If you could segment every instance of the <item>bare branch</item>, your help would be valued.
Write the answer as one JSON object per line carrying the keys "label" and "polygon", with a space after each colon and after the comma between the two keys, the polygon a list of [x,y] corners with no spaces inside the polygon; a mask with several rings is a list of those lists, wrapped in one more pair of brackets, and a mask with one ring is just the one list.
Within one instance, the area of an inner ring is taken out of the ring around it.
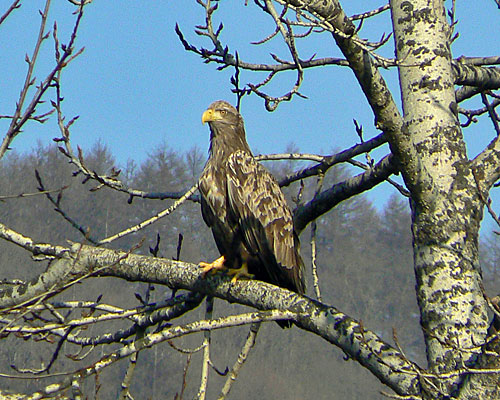
{"label": "bare branch", "polygon": [[194,192],[198,190],[198,183],[196,183],[181,197],[170,207],[160,212],[151,218],[125,230],[107,238],[101,240],[97,243],[100,245],[108,243],[125,236],[138,231],[156,222],[160,219],[170,214],[194,194]]}
{"label": "bare branch", "polygon": [[[478,178],[477,173],[473,168],[472,171],[476,186],[478,194],[481,200],[486,207],[490,215],[493,219],[499,228],[500,226],[500,220],[496,213],[494,211],[491,205],[492,202],[490,197],[486,197],[485,193],[481,187],[480,179]],[[483,291],[483,295],[485,295],[484,290]]]}
{"label": "bare branch", "polygon": [[68,188],[68,186],[63,186],[63,187],[56,189],[48,189],[33,193],[22,193],[14,195],[8,195],[0,196],[0,201],[8,200],[10,199],[29,198],[41,195],[44,195],[54,193],[58,193]]}
{"label": "bare branch", "polygon": [[7,10],[0,18],[0,26],[5,20],[13,11],[21,6],[20,1],[22,0],[14,0],[14,1]]}
{"label": "bare branch", "polygon": [[81,1],[75,0],[67,0],[71,3],[78,6],[83,6],[89,4],[93,2],[93,0],[79,0]]}
{"label": "bare branch", "polygon": [[[117,351],[106,355],[98,361],[90,366],[70,374],[75,375],[76,373],[83,379],[92,375],[97,374],[105,368],[144,349],[173,338],[196,332],[218,329],[263,321],[272,321],[280,319],[289,319],[294,317],[294,313],[285,311],[272,310],[274,311],[263,311],[232,316],[207,321],[205,320],[198,321],[182,326],[171,327],[160,332],[146,335],[145,338],[123,347]],[[52,395],[65,389],[71,386],[72,382],[72,376],[58,383],[52,384],[39,391],[31,394],[34,398],[41,398],[34,396],[47,395]]]}
{"label": "bare branch", "polygon": [[462,86],[455,91],[456,99],[457,99],[457,103],[460,103],[476,95],[482,91],[483,91],[483,89],[479,87],[467,86]]}
{"label": "bare branch", "polygon": [[[223,275],[216,275],[201,279],[202,271],[198,266],[164,259],[154,258],[87,246],[83,246],[75,255],[74,261],[60,260],[65,267],[65,271],[71,270],[72,274],[82,274],[89,267],[100,270],[99,275],[120,277],[129,280],[165,284],[174,289],[185,289],[219,297],[231,301],[265,310],[274,309],[289,310],[292,319],[300,327],[319,334],[327,340],[340,346],[345,351],[368,368],[378,377],[399,392],[408,389],[417,383],[408,377],[404,371],[411,370],[407,364],[389,344],[381,342],[374,333],[364,330],[362,336],[356,322],[335,309],[289,291],[260,281],[238,281],[231,284],[230,277]],[[288,317],[277,318],[277,314],[273,314],[275,319],[283,319]],[[110,264],[114,267],[100,269]],[[377,355],[373,357],[374,348]]]}
{"label": "bare branch", "polygon": [[489,191],[491,187],[500,177],[500,136],[497,135],[482,152],[475,157],[471,162],[471,168],[476,171],[481,178],[480,182],[483,190]]}
{"label": "bare branch", "polygon": [[251,324],[249,333],[240,353],[227,378],[220,394],[217,400],[224,400],[229,393],[233,384],[237,378],[237,377],[251,350],[255,344],[256,338],[261,325],[260,321]]}
{"label": "bare branch", "polygon": [[288,8],[285,6],[281,15],[278,15],[271,0],[264,0],[266,5],[265,9],[273,18],[277,27],[281,34],[289,50],[295,65],[297,72],[297,78],[294,87],[289,92],[282,96],[278,97],[269,96],[261,91],[254,85],[250,84],[248,85],[252,91],[265,100],[265,106],[268,111],[274,111],[281,101],[290,101],[293,97],[296,94],[304,98],[298,91],[303,80],[303,71],[295,44],[294,34],[291,25],[283,18]]}
{"label": "bare branch", "polygon": [[44,193],[49,201],[55,206],[54,210],[61,215],[64,219],[70,223],[72,227],[79,231],[83,236],[84,238],[93,244],[97,244],[97,241],[90,236],[90,229],[78,223],[72,218],[62,209],[60,205],[62,197],[63,191],[67,186],[60,190],[56,199],[54,199],[49,191],[45,190],[41,177],[38,171],[39,170],[35,170],[35,174],[37,181],[39,185],[38,189],[40,193]]}
{"label": "bare branch", "polygon": [[351,21],[360,19],[362,20],[379,14],[389,9],[391,5],[387,4],[385,5],[380,7],[374,10],[370,11],[360,14],[356,14],[349,17]]}
{"label": "bare branch", "polygon": [[454,60],[457,61],[455,62],[462,64],[479,66],[486,65],[496,65],[500,64],[500,56],[482,57],[468,57],[462,56]]}
{"label": "bare branch", "polygon": [[[237,64],[239,68],[246,70],[255,71],[281,72],[279,71],[295,70],[297,66],[293,63],[287,62],[280,62],[279,64],[257,63],[251,63],[243,61],[240,59],[236,63],[236,55],[234,55],[228,51],[226,54],[225,49],[222,55],[215,51],[211,51],[204,48],[198,48],[188,43],[184,37],[179,27],[176,25],[176,32],[187,51],[193,52],[199,55],[208,62],[213,62],[224,65],[222,68],[229,66],[235,67]],[[345,66],[349,65],[347,60],[333,57],[324,57],[324,58],[305,60],[300,60],[300,64],[303,69],[332,65]],[[277,34],[279,31],[277,28]],[[258,44],[259,42],[254,43]]]}
{"label": "bare branch", "polygon": [[28,66],[28,70],[24,85],[19,99],[17,103],[15,112],[7,132],[0,146],[0,159],[4,155],[13,139],[18,135],[22,127],[32,116],[46,91],[50,87],[57,72],[64,68],[76,57],[83,52],[83,48],[73,54],[76,37],[80,22],[83,16],[83,6],[79,7],[79,11],[76,20],[68,45],[64,46],[64,52],[53,69],[48,75],[43,82],[40,83],[31,101],[23,113],[22,110],[29,89],[34,83],[32,76],[35,64],[41,44],[48,36],[45,32],[45,26],[50,5],[51,0],[47,0],[44,12],[42,14],[42,20],[36,45],[31,59],[27,58]]}
{"label": "bare branch", "polygon": [[[208,383],[208,377],[210,362],[210,351],[211,331],[207,329],[204,333],[204,338],[202,346],[203,348],[203,355],[201,376],[201,380],[200,385],[197,396],[198,400],[204,400],[206,396],[206,392]],[[212,296],[207,296],[206,301],[205,320],[212,320],[213,308],[214,300]]]}
{"label": "bare branch", "polygon": [[482,89],[483,90],[500,88],[500,68],[496,67],[491,67],[487,68],[478,66],[462,64],[458,62],[452,62],[453,70],[455,74],[455,83],[458,85],[474,86]]}
{"label": "bare branch", "polygon": [[[11,142],[20,130],[15,128],[18,120],[21,116],[21,111],[23,106],[29,89],[34,83],[32,80],[32,76],[42,42],[47,39],[47,35],[45,33],[45,27],[50,6],[51,0],[46,0],[44,11],[40,13],[41,15],[41,22],[37,40],[31,58],[26,55],[26,61],[28,64],[28,69],[23,87],[20,94],[20,97],[16,104],[16,109],[7,133],[0,147],[0,158],[2,158]],[[34,111],[33,108],[27,117],[28,119]]]}
{"label": "bare branch", "polygon": [[299,234],[309,223],[328,211],[342,201],[355,195],[370,189],[380,183],[386,180],[389,176],[398,171],[393,158],[392,154],[385,157],[371,169],[345,181],[334,185],[321,193],[305,205],[301,205],[294,211],[294,227]]}
{"label": "bare branch", "polygon": [[321,172],[325,172],[332,166],[339,163],[344,162],[358,155],[369,151],[387,142],[387,136],[382,133],[375,137],[361,144],[358,144],[352,147],[334,155],[325,157],[320,163],[320,164],[297,171],[286,177],[279,182],[280,186],[287,186],[296,181],[311,176],[317,175]]}
{"label": "bare branch", "polygon": [[[460,107],[458,107],[458,112],[463,115],[467,117],[467,121],[466,122],[461,124],[462,127],[466,127],[470,125],[471,123],[475,123],[478,121],[475,117],[489,112],[489,107],[486,106],[475,110],[467,110]],[[494,109],[495,108],[499,105],[500,105],[500,99],[495,98],[490,104],[490,107]]]}
{"label": "bare branch", "polygon": [[491,121],[492,121],[497,136],[500,136],[499,116],[498,116],[493,105],[489,103],[488,99],[485,93],[481,93],[481,99],[487,110]]}
{"label": "bare branch", "polygon": [[[317,269],[317,259],[316,238],[317,224],[315,219],[311,225],[311,261],[313,281],[313,285],[315,292],[317,300],[321,302],[322,300],[321,293],[319,285],[319,279]],[[317,185],[313,199],[314,200],[320,193],[322,189],[323,184],[324,174],[320,174],[318,177]]]}
{"label": "bare branch", "polygon": [[60,257],[64,255],[68,250],[67,248],[50,244],[40,243],[35,242],[30,238],[22,235],[17,232],[10,229],[4,225],[0,223],[0,238],[2,238],[25,249],[30,252],[35,256],[42,255],[49,257]]}

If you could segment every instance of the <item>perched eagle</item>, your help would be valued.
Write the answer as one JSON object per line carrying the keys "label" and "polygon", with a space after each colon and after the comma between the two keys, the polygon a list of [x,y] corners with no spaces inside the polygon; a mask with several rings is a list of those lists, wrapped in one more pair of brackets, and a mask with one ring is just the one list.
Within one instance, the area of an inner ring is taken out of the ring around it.
{"label": "perched eagle", "polygon": [[203,113],[202,122],[208,122],[210,129],[210,142],[209,157],[199,181],[199,186],[203,219],[211,229],[221,257],[211,263],[199,263],[206,273],[211,270],[228,269],[234,280],[241,276],[254,277],[304,295],[305,287],[303,272],[303,263],[299,251],[299,240],[294,230],[292,215],[278,184],[271,174],[255,160],[245,138],[244,122],[238,111],[226,101],[216,101]]}

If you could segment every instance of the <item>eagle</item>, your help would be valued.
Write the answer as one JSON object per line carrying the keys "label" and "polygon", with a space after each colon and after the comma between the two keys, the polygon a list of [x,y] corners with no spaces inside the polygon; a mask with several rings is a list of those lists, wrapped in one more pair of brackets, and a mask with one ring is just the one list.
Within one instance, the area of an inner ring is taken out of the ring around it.
{"label": "eagle", "polygon": [[[211,104],[202,116],[202,123],[208,123],[210,130],[210,140],[209,157],[199,180],[202,216],[206,224],[211,228],[216,244],[221,256],[211,263],[199,263],[204,275],[210,271],[225,270],[233,277],[232,283],[241,277],[254,278],[288,289],[301,294],[305,294],[304,264],[300,254],[300,245],[298,237],[294,229],[292,213],[276,180],[263,166],[256,161],[246,141],[243,117],[229,102],[220,100]],[[287,326],[283,320],[279,326]]]}

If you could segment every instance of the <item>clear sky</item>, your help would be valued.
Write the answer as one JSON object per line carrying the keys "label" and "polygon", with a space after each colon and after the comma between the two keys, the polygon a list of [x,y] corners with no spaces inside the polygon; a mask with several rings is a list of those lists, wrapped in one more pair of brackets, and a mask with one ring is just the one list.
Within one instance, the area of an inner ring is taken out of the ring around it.
{"label": "clear sky", "polygon": [[[76,115],[81,116],[71,130],[73,143],[87,149],[99,139],[107,145],[121,166],[129,159],[141,161],[158,146],[165,144],[182,153],[195,146],[205,152],[208,148],[208,127],[201,125],[201,114],[212,101],[220,99],[236,102],[228,80],[235,70],[216,71],[217,64],[204,64],[196,54],[186,52],[175,34],[174,27],[178,23],[186,38],[194,44],[211,48],[211,43],[194,33],[194,25],[204,24],[204,11],[194,0],[139,2],[135,0],[108,1],[96,0],[86,8],[76,46],[86,49],[63,73],[64,110],[68,119]],[[363,125],[366,139],[378,134],[373,125],[373,116],[349,68],[333,66],[307,70],[301,91],[308,99],[295,98],[292,102],[282,103],[273,114],[266,111],[262,100],[254,95],[244,99],[241,110],[246,122],[248,141],[255,153],[282,153],[291,142],[303,152],[326,154],[335,149],[348,148],[358,141],[352,120],[356,119]],[[25,53],[32,54],[40,22],[39,9],[43,9],[45,0],[28,0],[0,26],[0,69],[3,78],[0,82],[0,114],[12,114],[26,72]],[[214,14],[214,23],[224,22],[222,39],[231,51],[238,50],[241,59],[250,62],[274,63],[268,53],[291,59],[279,35],[265,46],[255,46],[248,43],[262,39],[274,30],[272,20],[250,1],[245,7],[245,0],[220,1],[220,10]],[[500,43],[496,29],[500,24],[500,13],[493,0],[457,1],[458,32],[460,36],[453,46],[454,56],[487,56],[500,54]],[[55,119],[43,125],[31,122],[11,146],[19,151],[27,151],[39,141],[46,143],[60,134]],[[57,19],[60,42],[67,44],[75,17],[72,13],[76,8],[64,0],[53,0],[47,29],[51,29]],[[341,56],[329,34],[318,34],[298,42],[301,58],[306,59],[312,56]],[[471,144],[470,155],[476,154],[492,137],[491,123],[483,117],[482,122],[464,132]],[[360,36],[376,42],[384,32],[390,32],[390,13],[386,12],[364,23]],[[35,74],[39,82],[54,65],[54,46],[51,38],[45,42]],[[348,15],[383,6],[383,1],[363,0],[342,1]],[[271,94],[280,95],[289,90],[295,82],[295,73],[285,73],[267,89]],[[397,72],[393,69],[383,71],[398,103]],[[372,195],[376,201],[385,201],[393,189],[386,183]],[[242,71],[240,81],[257,83],[265,76]],[[394,56],[392,38],[381,53],[388,57]],[[0,15],[12,1],[0,0]],[[386,148],[372,154],[376,160],[387,152]],[[5,132],[8,121],[0,120],[0,131]]]}

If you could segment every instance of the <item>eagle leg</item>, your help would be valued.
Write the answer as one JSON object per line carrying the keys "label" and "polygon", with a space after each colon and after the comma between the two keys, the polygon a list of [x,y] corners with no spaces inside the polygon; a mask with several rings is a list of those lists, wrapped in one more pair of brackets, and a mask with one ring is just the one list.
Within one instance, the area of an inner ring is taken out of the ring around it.
{"label": "eagle leg", "polygon": [[254,275],[249,273],[248,268],[247,262],[243,262],[242,266],[239,268],[232,269],[228,269],[227,275],[232,276],[233,276],[231,283],[235,283],[240,277],[243,278],[250,278],[250,279],[254,278]]}
{"label": "eagle leg", "polygon": [[223,255],[211,263],[199,262],[199,267],[203,269],[202,276],[203,277],[205,277],[207,273],[212,272],[218,272],[216,271],[227,269],[225,265],[225,256]]}

